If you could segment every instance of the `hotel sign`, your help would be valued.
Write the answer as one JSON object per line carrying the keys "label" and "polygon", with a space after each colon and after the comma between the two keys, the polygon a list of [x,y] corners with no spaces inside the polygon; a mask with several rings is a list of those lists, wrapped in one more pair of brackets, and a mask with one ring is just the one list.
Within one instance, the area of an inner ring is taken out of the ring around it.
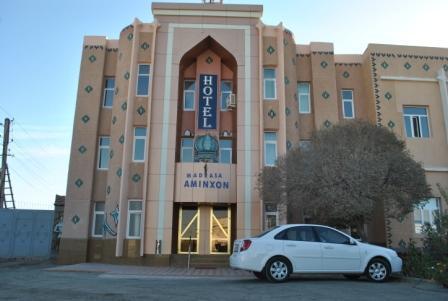
{"label": "hotel sign", "polygon": [[198,124],[198,129],[216,129],[217,109],[217,75],[206,75],[200,74],[199,97],[199,101]]}

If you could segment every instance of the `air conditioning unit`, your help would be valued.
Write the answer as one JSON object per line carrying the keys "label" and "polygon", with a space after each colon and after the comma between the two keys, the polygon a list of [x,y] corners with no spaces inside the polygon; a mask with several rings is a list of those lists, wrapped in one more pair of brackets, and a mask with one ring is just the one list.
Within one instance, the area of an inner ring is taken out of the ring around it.
{"label": "air conditioning unit", "polygon": [[236,95],[234,94],[230,94],[227,98],[226,102],[227,104],[227,108],[231,110],[232,109],[236,108]]}

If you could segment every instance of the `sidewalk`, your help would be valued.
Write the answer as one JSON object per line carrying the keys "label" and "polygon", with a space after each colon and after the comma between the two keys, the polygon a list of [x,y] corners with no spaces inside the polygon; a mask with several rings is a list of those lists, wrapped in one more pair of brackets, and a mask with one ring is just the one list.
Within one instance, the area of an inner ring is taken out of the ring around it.
{"label": "sidewalk", "polygon": [[59,266],[46,269],[47,271],[60,272],[83,272],[98,273],[105,274],[101,276],[120,278],[134,278],[128,276],[135,276],[136,278],[149,277],[188,277],[206,277],[229,278],[235,279],[248,278],[254,278],[251,272],[226,268],[207,269],[195,268],[191,268],[188,270],[187,268],[171,267],[158,267],[142,266],[118,265],[95,263],[81,263],[79,264]]}

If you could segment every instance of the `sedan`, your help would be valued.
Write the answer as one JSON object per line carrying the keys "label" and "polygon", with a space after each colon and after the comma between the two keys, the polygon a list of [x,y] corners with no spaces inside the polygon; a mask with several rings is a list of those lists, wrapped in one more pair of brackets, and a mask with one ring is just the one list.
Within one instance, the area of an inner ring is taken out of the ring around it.
{"label": "sedan", "polygon": [[252,271],[257,278],[266,279],[272,282],[282,282],[287,280],[292,273],[332,273],[343,274],[346,278],[353,279],[366,275],[369,280],[376,282],[384,282],[394,273],[401,273],[402,261],[394,250],[361,242],[336,229],[327,226],[306,224],[289,224],[275,227],[255,237],[240,239],[234,242],[233,252],[230,258],[230,264],[232,268]]}

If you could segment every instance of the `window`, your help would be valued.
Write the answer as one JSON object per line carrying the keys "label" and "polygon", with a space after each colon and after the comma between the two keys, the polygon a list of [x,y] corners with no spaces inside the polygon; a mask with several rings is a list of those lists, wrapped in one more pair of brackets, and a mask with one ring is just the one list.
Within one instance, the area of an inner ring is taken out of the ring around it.
{"label": "window", "polygon": [[299,113],[307,113],[305,114],[311,113],[310,94],[310,84],[308,83],[298,83],[297,90]]}
{"label": "window", "polygon": [[417,233],[421,233],[422,231],[422,227],[426,224],[428,224],[432,226],[435,226],[435,217],[440,211],[440,203],[438,198],[430,198],[426,204],[422,207],[418,207],[414,209],[414,218],[415,232]]}
{"label": "window", "polygon": [[265,204],[265,229],[269,229],[274,227],[278,225],[278,215],[277,206],[274,204]]}
{"label": "window", "polygon": [[266,166],[273,166],[276,164],[277,156],[277,133],[275,132],[265,132],[264,135],[264,162]]}
{"label": "window", "polygon": [[227,111],[227,100],[230,96],[232,93],[232,82],[227,80],[221,82],[221,111]]}
{"label": "window", "polygon": [[342,101],[343,113],[343,117],[347,119],[352,119],[355,117],[354,114],[353,92],[353,91],[354,90],[343,90],[341,91]]}
{"label": "window", "polygon": [[298,227],[292,227],[285,230],[281,232],[275,236],[275,239],[280,240],[301,241],[312,242],[316,242],[318,241],[314,232],[311,226],[300,226]]}
{"label": "window", "polygon": [[137,96],[148,96],[149,92],[149,83],[150,69],[150,65],[148,64],[139,64],[138,67],[137,89]]}
{"label": "window", "polygon": [[191,138],[182,138],[181,141],[181,162],[193,162],[193,139]]}
{"label": "window", "polygon": [[264,68],[264,99],[270,100],[274,100],[277,98],[276,95],[276,74],[275,69],[271,68]]}
{"label": "window", "polygon": [[103,95],[103,107],[107,108],[111,108],[113,104],[114,93],[115,85],[115,78],[113,77],[107,77],[109,78],[105,78],[104,90]]}
{"label": "window", "polygon": [[146,146],[146,128],[142,127],[137,127],[135,128],[134,129],[134,133],[133,154],[133,161],[136,162],[144,162],[145,160]]}
{"label": "window", "polygon": [[110,146],[110,137],[106,136],[103,136],[99,138],[98,157],[98,169],[104,169],[104,170],[108,169],[109,160],[110,156],[109,152]]}
{"label": "window", "polygon": [[430,134],[429,129],[429,124],[428,119],[427,108],[423,107],[404,107],[403,111],[404,115],[404,119],[406,134],[407,137],[414,138],[428,138]]}
{"label": "window", "polygon": [[193,111],[195,108],[195,81],[193,80],[185,80],[184,83],[183,105],[184,110],[187,111]]}
{"label": "window", "polygon": [[140,238],[141,234],[141,228],[142,206],[142,201],[131,200],[133,201],[129,201],[128,208],[127,230],[127,238]]}
{"label": "window", "polygon": [[104,213],[105,203],[103,202],[95,202],[94,204],[94,208],[92,226],[92,236],[95,237],[102,237],[103,235],[104,217]]}
{"label": "window", "polygon": [[351,242],[350,241],[349,237],[342,234],[334,230],[328,228],[322,227],[313,227],[316,229],[321,242],[327,243],[344,244],[348,244]]}
{"label": "window", "polygon": [[232,162],[232,140],[226,139],[221,139],[219,142],[219,162],[222,163],[231,164]]}

